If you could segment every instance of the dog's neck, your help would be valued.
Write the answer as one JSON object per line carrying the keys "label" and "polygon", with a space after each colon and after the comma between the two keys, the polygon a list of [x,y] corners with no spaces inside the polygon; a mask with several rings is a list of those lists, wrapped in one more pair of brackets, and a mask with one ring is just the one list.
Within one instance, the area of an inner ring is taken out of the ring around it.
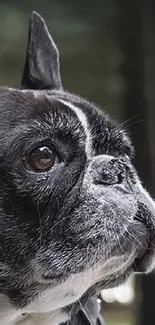
{"label": "dog's neck", "polygon": [[82,295],[89,289],[93,282],[94,276],[94,272],[96,272],[96,276],[101,277],[102,270],[100,266],[94,270],[93,268],[89,270],[79,274],[73,275],[65,281],[44,291],[34,300],[23,309],[20,308],[18,309],[12,306],[8,297],[4,294],[0,294],[0,324],[7,325],[58,325],[67,321],[68,321],[69,317],[65,310],[65,306],[68,306],[79,300]]}
{"label": "dog's neck", "polygon": [[124,265],[125,269],[129,261],[124,260],[124,256],[121,257],[114,257],[110,259],[101,265],[99,264],[82,273],[72,275],[65,281],[42,292],[39,296],[23,309],[18,309],[12,306],[9,300],[6,295],[0,293],[0,324],[7,325],[58,325],[65,322],[69,320],[69,315],[66,311],[65,307],[71,305],[79,300],[87,290],[97,282],[103,279],[103,275],[108,276],[116,272],[117,273],[121,266],[122,270]]}

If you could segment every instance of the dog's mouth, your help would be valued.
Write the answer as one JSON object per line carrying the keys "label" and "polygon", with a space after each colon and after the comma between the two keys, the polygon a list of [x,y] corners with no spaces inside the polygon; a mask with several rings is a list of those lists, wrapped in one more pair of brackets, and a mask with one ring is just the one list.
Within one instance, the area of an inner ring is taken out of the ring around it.
{"label": "dog's mouth", "polygon": [[155,227],[152,221],[152,214],[145,204],[141,203],[139,203],[138,207],[138,211],[134,218],[134,220],[139,222],[143,224],[146,227],[147,231],[147,237],[145,245],[145,248],[142,249],[139,255],[135,260],[133,266],[134,271],[140,273],[138,272],[143,273],[147,272],[152,259],[152,255],[154,254],[155,246]]}

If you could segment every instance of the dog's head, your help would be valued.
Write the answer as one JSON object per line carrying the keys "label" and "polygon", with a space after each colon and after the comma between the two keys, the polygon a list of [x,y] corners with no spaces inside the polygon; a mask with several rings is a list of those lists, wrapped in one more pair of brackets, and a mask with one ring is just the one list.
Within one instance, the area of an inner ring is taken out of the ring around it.
{"label": "dog's head", "polygon": [[28,48],[25,67],[22,80],[21,89],[1,88],[0,93],[0,287],[1,293],[8,297],[12,305],[34,311],[38,294],[50,291],[50,298],[46,307],[48,311],[60,309],[77,301],[88,292],[98,290],[103,287],[116,285],[125,280],[131,272],[138,271],[148,272],[153,269],[154,247],[155,204],[141,184],[138,176],[132,164],[133,148],[127,135],[112,119],[95,105],[81,98],[63,90],[60,75],[58,51],[41,17],[33,12],[30,23]]}

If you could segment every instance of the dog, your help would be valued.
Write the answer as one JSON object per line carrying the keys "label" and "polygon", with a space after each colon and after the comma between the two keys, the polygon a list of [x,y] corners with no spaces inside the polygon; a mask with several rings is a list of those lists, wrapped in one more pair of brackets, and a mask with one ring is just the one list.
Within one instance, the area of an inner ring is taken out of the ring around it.
{"label": "dog", "polygon": [[97,310],[95,319],[85,311],[90,302],[90,312],[94,305],[94,300],[102,289],[116,286],[122,283],[133,273],[150,273],[154,268],[155,252],[154,248],[155,240],[155,203],[143,186],[132,163],[134,151],[131,141],[124,130],[98,106],[78,96],[69,93],[62,88],[59,59],[59,52],[41,16],[34,11],[30,19],[28,45],[25,65],[20,89],[0,87],[0,325],[58,325],[62,323],[87,324],[74,319],[81,310],[86,317],[88,324],[101,323]]}

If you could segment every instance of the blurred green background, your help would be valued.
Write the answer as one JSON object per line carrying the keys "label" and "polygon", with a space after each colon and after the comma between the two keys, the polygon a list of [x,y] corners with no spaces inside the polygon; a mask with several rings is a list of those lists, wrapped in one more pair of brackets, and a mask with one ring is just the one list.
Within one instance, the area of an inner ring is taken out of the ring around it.
{"label": "blurred green background", "polygon": [[[155,0],[91,0],[87,1],[81,0],[30,0],[24,1],[0,0],[0,85],[19,86],[23,68],[27,43],[28,20],[32,10],[38,11],[45,19],[50,31],[60,50],[62,80],[65,89],[79,94],[99,104],[109,113],[120,122],[126,121],[123,127],[129,132],[136,149],[135,165],[138,170],[142,180],[155,197],[155,150],[154,146],[155,132],[155,6]],[[121,289],[107,293],[102,291],[102,299],[101,308],[107,325],[155,325],[155,309],[154,305],[155,287],[155,276],[136,276],[134,281],[130,281],[124,288],[124,294]]]}

